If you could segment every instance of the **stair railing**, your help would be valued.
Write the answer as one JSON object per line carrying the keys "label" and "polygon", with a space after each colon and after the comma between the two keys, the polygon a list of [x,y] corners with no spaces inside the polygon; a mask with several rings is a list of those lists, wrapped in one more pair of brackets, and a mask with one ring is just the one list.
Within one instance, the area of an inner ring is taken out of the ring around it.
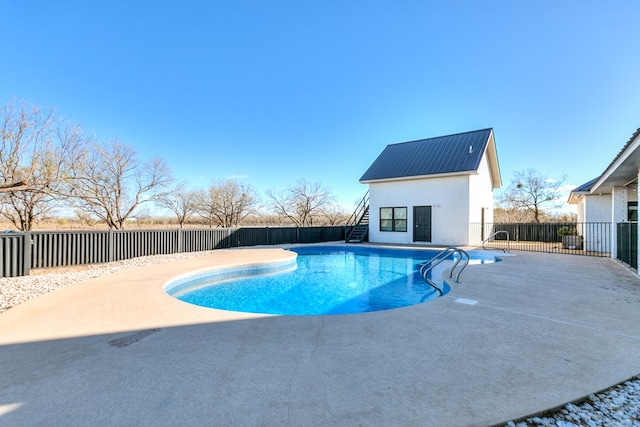
{"label": "stair railing", "polygon": [[348,241],[356,226],[368,208],[369,198],[369,192],[367,191],[365,195],[359,203],[351,216],[347,221],[345,226],[346,228],[346,236],[345,241],[349,242]]}

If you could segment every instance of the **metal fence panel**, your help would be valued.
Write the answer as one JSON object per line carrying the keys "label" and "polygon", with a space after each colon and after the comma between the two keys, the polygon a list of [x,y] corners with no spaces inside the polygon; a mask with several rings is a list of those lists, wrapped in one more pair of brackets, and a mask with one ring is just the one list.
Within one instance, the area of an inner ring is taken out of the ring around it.
{"label": "metal fence panel", "polygon": [[0,261],[2,264],[0,270],[2,277],[16,277],[28,274],[28,264],[25,269],[25,265],[22,261],[25,250],[25,235],[22,233],[10,233],[0,235]]}
{"label": "metal fence panel", "polygon": [[[491,230],[489,236],[500,231],[506,231],[506,233],[499,233],[484,244],[486,248],[518,250],[574,254],[607,257],[611,256],[611,240],[612,234],[611,223],[605,222],[595,222],[583,223],[573,222],[571,223],[499,223],[491,224]],[[471,236],[480,235],[482,228],[482,224],[471,224]]]}
{"label": "metal fence panel", "polygon": [[100,263],[129,259],[142,256],[211,250],[243,246],[270,245],[293,243],[308,243],[330,241],[339,241],[344,239],[344,226],[298,228],[294,227],[270,228],[148,230],[58,231],[43,231],[10,233],[0,234],[0,274],[4,277],[14,277],[28,274],[30,268],[47,268]]}
{"label": "metal fence panel", "polygon": [[240,228],[234,230],[231,235],[231,243],[232,247],[252,246],[263,245],[268,245],[268,230],[265,228]]}
{"label": "metal fence panel", "polygon": [[322,242],[343,241],[346,239],[346,228],[342,226],[333,226],[329,227],[325,225],[322,229]]}
{"label": "metal fence panel", "polygon": [[145,256],[175,253],[178,249],[177,244],[178,238],[176,230],[112,230],[113,247],[113,253],[111,257],[111,261],[115,261],[128,259]]}
{"label": "metal fence panel", "polygon": [[638,268],[637,257],[637,231],[638,227],[636,222],[617,223],[617,251],[616,258],[636,269]]}
{"label": "metal fence panel", "polygon": [[297,243],[297,238],[298,232],[296,227],[277,227],[273,228],[267,228],[268,232],[268,245],[275,245]]}
{"label": "metal fence panel", "polygon": [[182,229],[180,234],[181,238],[181,247],[179,248],[179,252],[193,252],[204,251],[227,248],[231,248],[230,239],[230,229]]}
{"label": "metal fence panel", "polygon": [[299,238],[298,243],[307,243],[322,242],[322,231],[321,227],[311,227],[309,228],[301,229],[299,234]]}
{"label": "metal fence panel", "polygon": [[334,227],[321,226],[317,227],[310,227],[300,228],[299,238],[298,243],[311,243],[333,241],[343,240],[346,238],[345,234],[345,227]]}
{"label": "metal fence panel", "polygon": [[46,268],[109,262],[108,243],[109,231],[63,231],[45,232],[31,232],[31,268]]}

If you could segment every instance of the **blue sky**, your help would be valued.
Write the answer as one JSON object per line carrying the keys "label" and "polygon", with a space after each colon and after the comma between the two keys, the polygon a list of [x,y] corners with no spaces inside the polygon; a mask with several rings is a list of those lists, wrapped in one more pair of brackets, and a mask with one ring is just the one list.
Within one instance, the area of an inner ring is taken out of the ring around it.
{"label": "blue sky", "polygon": [[640,124],[640,35],[637,29],[640,1],[602,1],[333,1],[311,2],[287,0],[263,1],[24,1],[0,1],[0,104],[14,98],[54,108],[106,142],[115,139],[136,147],[143,159],[156,155],[167,161],[176,177],[197,189],[218,180],[235,177],[251,184],[258,192],[283,189],[302,177],[330,188],[342,204],[351,206],[367,189],[357,181],[387,144],[490,127],[494,128],[503,184],[508,185],[514,172],[532,168],[554,179],[566,175],[569,188],[577,186],[601,174]]}

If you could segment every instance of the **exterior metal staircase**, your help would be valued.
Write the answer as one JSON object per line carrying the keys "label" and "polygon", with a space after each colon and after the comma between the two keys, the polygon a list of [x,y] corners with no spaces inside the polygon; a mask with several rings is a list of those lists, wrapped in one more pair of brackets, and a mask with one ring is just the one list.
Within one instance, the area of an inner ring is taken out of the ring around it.
{"label": "exterior metal staircase", "polygon": [[369,217],[368,192],[367,192],[347,222],[346,229],[346,234],[345,243],[361,243],[368,237],[369,225]]}

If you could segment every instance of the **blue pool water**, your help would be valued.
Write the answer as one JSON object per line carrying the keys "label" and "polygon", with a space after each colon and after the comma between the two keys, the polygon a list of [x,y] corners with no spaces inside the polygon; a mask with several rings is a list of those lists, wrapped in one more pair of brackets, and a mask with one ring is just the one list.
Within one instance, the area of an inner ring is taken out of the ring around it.
{"label": "blue pool water", "polygon": [[[358,313],[392,309],[422,303],[441,296],[440,292],[425,282],[419,273],[420,266],[439,252],[430,250],[411,250],[365,247],[323,246],[306,246],[290,248],[298,254],[295,262],[276,265],[229,270],[168,284],[166,288],[168,293],[183,301],[204,307],[243,312],[291,315],[312,315]],[[436,283],[442,283],[442,294],[449,292],[449,286],[440,279],[444,270],[450,267],[450,261],[433,270],[432,277]],[[472,263],[494,262],[494,257],[486,254],[472,254]]]}

